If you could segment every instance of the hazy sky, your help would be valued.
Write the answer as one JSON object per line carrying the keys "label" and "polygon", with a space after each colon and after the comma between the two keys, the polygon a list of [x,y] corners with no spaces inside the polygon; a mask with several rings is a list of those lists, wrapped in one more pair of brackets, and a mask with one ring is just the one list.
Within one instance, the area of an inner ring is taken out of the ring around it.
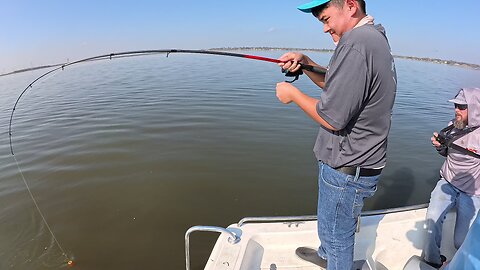
{"label": "hazy sky", "polygon": [[[296,10],[296,6],[309,0],[213,0],[148,0],[0,0],[0,74],[18,69],[75,60],[100,54],[130,50],[179,48],[184,49],[206,49],[214,47],[267,46],[276,47],[319,48],[334,48],[330,36],[323,33],[323,27],[313,16]],[[375,23],[382,23],[387,30],[393,53],[400,55],[437,58],[480,64],[480,35],[478,15],[480,0],[451,1],[435,0],[367,0],[367,12],[375,18]]]}

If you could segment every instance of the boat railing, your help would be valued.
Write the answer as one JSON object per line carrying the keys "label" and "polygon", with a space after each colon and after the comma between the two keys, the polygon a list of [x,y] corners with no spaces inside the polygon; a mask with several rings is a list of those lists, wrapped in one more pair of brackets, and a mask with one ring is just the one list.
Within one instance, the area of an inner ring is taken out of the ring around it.
{"label": "boat railing", "polygon": [[234,244],[238,243],[240,241],[240,237],[232,231],[227,228],[220,227],[214,226],[194,226],[187,230],[185,234],[185,250],[186,266],[186,270],[190,270],[190,254],[189,250],[190,250],[189,240],[190,234],[196,231],[211,232],[225,233],[229,235],[228,240],[229,243]]}
{"label": "boat railing", "polygon": [[316,220],[318,216],[314,215],[308,215],[304,216],[285,216],[265,217],[246,217],[240,220],[237,224],[238,228],[248,223],[271,222],[286,222],[303,221],[307,221]]}

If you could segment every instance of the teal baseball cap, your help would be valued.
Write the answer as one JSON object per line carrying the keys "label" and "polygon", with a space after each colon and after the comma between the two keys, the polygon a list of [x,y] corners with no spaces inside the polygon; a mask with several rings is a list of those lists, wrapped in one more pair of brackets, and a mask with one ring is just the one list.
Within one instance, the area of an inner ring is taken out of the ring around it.
{"label": "teal baseball cap", "polygon": [[303,12],[307,13],[311,13],[311,10],[314,8],[324,4],[330,1],[331,0],[314,0],[310,2],[299,6],[296,8]]}

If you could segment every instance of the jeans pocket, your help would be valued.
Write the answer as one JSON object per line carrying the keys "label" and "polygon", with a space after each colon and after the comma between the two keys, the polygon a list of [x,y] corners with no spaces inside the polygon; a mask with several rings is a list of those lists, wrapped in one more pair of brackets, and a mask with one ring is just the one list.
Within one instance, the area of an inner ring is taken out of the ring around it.
{"label": "jeans pocket", "polygon": [[320,179],[328,186],[335,189],[339,190],[343,190],[346,186],[348,182],[348,178],[352,177],[339,172],[332,168],[328,166],[324,165],[321,169]]}

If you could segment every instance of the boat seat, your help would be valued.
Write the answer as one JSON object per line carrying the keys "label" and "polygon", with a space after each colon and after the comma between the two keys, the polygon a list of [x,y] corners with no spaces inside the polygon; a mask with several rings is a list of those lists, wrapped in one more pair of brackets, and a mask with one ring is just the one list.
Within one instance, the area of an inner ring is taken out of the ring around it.
{"label": "boat seat", "polygon": [[438,268],[435,268],[429,265],[423,260],[418,256],[412,256],[407,262],[403,269],[404,270],[435,270]]}

